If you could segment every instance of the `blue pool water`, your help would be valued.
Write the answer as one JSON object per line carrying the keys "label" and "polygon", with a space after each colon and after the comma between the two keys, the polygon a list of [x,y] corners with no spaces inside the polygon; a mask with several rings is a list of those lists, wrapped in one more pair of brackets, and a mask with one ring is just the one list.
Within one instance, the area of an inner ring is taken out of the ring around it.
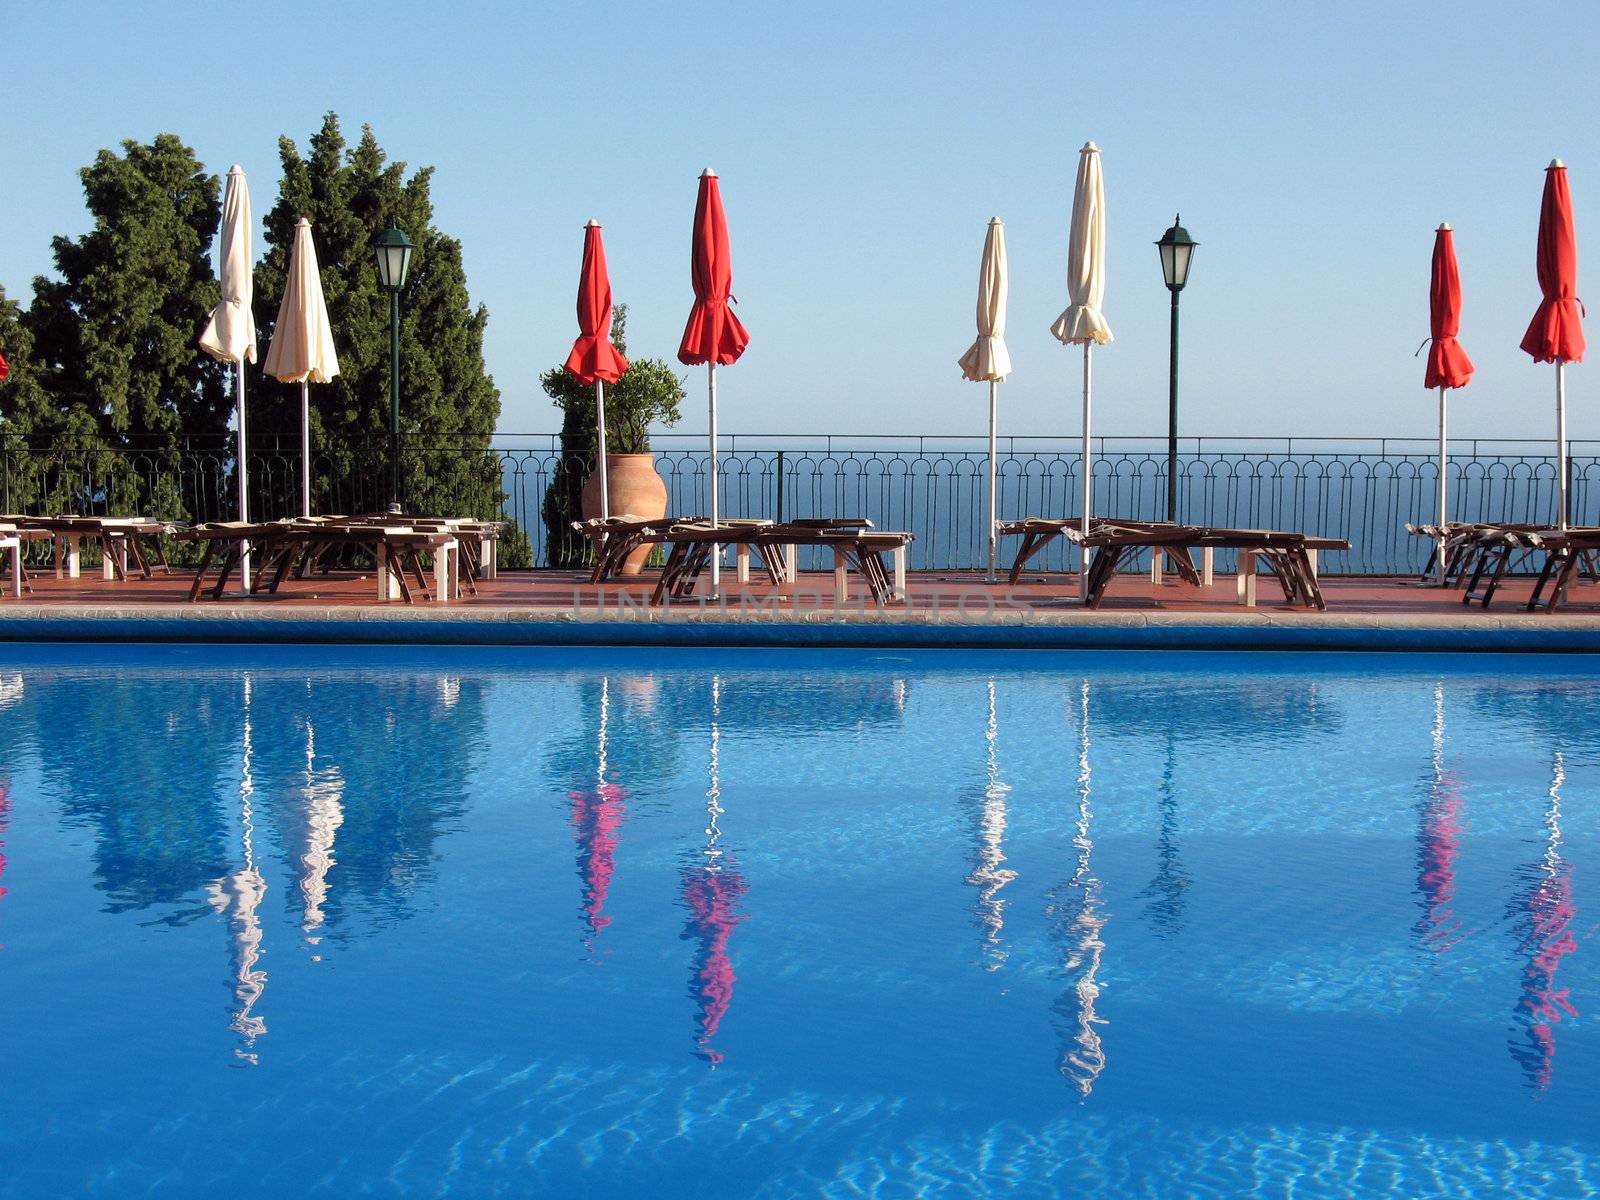
{"label": "blue pool water", "polygon": [[1577,658],[1027,654],[1,647],[0,670],[0,1195],[485,1195],[616,1196],[1583,1196],[1600,1186],[1600,806],[1600,670]]}

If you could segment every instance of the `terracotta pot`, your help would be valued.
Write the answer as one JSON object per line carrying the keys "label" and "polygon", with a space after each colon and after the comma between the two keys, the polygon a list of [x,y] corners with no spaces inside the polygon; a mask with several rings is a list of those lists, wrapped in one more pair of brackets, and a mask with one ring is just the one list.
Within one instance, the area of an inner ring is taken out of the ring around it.
{"label": "terracotta pot", "polygon": [[[654,452],[640,453],[613,453],[607,455],[610,515],[658,518],[666,514],[668,495],[666,485],[654,466]],[[581,512],[586,519],[601,516],[600,476],[597,470],[588,477],[581,495]],[[629,555],[622,569],[624,575],[635,576],[640,573],[654,547],[644,546]]]}

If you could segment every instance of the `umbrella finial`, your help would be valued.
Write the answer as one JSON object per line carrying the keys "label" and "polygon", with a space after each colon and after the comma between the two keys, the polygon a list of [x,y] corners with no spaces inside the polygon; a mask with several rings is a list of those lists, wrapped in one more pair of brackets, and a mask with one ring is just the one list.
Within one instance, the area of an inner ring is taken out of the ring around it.
{"label": "umbrella finial", "polygon": [[703,171],[700,178],[717,178],[717,172],[712,168],[708,166]]}
{"label": "umbrella finial", "polygon": [[1091,139],[1081,148],[1080,153],[1086,152],[1099,153],[1099,148]]}
{"label": "umbrella finial", "polygon": [[1437,227],[1436,232],[1452,232],[1452,227],[1449,222],[1441,222],[1441,224]]}
{"label": "umbrella finial", "polygon": [[990,225],[1003,225],[1003,222],[1000,216],[996,215],[991,218]]}
{"label": "umbrella finial", "polygon": [[601,228],[600,223],[595,218],[590,218],[586,223],[584,227],[585,229],[592,228]]}
{"label": "umbrella finial", "polygon": [[1558,158],[1553,158],[1550,163],[1548,169],[1565,169],[1565,165],[1563,161]]}

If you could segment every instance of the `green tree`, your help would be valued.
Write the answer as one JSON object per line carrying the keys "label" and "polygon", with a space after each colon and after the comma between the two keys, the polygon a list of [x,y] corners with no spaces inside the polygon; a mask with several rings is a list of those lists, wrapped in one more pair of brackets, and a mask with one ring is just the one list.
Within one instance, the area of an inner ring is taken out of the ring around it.
{"label": "green tree", "polygon": [[0,512],[10,513],[36,510],[60,473],[50,471],[67,446],[81,446],[92,443],[95,433],[94,422],[87,412],[61,411],[43,384],[34,351],[34,340],[19,305],[0,288],[0,349],[9,364],[9,373],[0,383]]}
{"label": "green tree", "polygon": [[93,227],[77,239],[58,236],[51,242],[59,279],[38,277],[26,323],[33,336],[40,380],[53,401],[27,413],[28,434],[53,437],[87,428],[78,418],[88,416],[100,440],[108,446],[139,449],[176,446],[183,436],[224,433],[233,404],[226,390],[226,369],[197,350],[196,342],[219,292],[208,253],[220,219],[219,184],[175,135],[161,133],[149,145],[125,140],[122,155],[105,149],[80,174]]}
{"label": "green tree", "polygon": [[[278,141],[282,173],[278,197],[264,219],[266,251],[256,273],[256,315],[264,346],[271,338],[286,278],[295,224],[301,216],[310,220],[341,371],[330,384],[313,387],[311,417],[316,470],[312,501],[325,512],[380,508],[387,502],[390,416],[390,300],[379,283],[371,242],[393,222],[417,244],[401,297],[401,422],[405,502],[410,511],[497,518],[504,501],[500,457],[489,448],[500,409],[500,395],[482,360],[487,309],[470,301],[459,242],[432,226],[431,167],[408,174],[405,162],[389,162],[369,126],[354,147],[347,146],[336,114],[328,113],[305,153],[287,136]],[[299,387],[262,378],[252,410],[253,428],[262,435],[297,439],[300,420]],[[527,538],[515,529],[501,544],[503,564],[528,565]]]}
{"label": "green tree", "polygon": [[[562,365],[546,371],[540,379],[542,389],[563,412],[561,439],[562,454],[543,502],[549,566],[570,567],[581,565],[590,551],[587,543],[573,535],[570,523],[580,515],[582,490],[595,465],[598,436],[594,385],[583,384]],[[662,359],[633,360],[618,381],[605,387],[607,453],[642,453],[650,450],[649,429],[652,423],[673,427],[681,417],[680,406],[685,397],[684,380]],[[626,305],[617,305],[613,311],[612,341],[626,358]]]}
{"label": "green tree", "polygon": [[31,446],[28,505],[51,512],[149,513],[170,517],[188,516],[183,498],[198,488],[206,472],[179,451],[186,441],[221,438],[231,410],[225,368],[198,352],[196,341],[219,294],[208,252],[220,217],[219,185],[177,136],[162,133],[148,144],[125,140],[120,154],[106,148],[79,173],[93,227],[79,238],[55,237],[51,245],[58,278],[36,277],[33,302],[21,321],[32,339],[32,368],[44,395],[17,393],[5,414]]}

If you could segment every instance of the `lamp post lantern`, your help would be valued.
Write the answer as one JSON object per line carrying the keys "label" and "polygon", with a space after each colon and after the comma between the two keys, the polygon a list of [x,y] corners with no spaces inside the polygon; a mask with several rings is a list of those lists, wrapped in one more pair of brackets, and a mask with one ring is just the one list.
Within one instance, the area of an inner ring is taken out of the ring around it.
{"label": "lamp post lantern", "polygon": [[1170,523],[1177,520],[1177,441],[1179,294],[1186,284],[1194,249],[1198,245],[1181,224],[1181,217],[1175,216],[1174,222],[1156,244],[1160,257],[1164,282],[1171,295],[1169,396],[1168,464],[1166,498],[1166,518]]}
{"label": "lamp post lantern", "polygon": [[390,227],[378,236],[373,243],[381,284],[390,294],[391,355],[390,370],[391,415],[390,512],[401,512],[400,467],[400,292],[404,285],[415,244],[392,222]]}

